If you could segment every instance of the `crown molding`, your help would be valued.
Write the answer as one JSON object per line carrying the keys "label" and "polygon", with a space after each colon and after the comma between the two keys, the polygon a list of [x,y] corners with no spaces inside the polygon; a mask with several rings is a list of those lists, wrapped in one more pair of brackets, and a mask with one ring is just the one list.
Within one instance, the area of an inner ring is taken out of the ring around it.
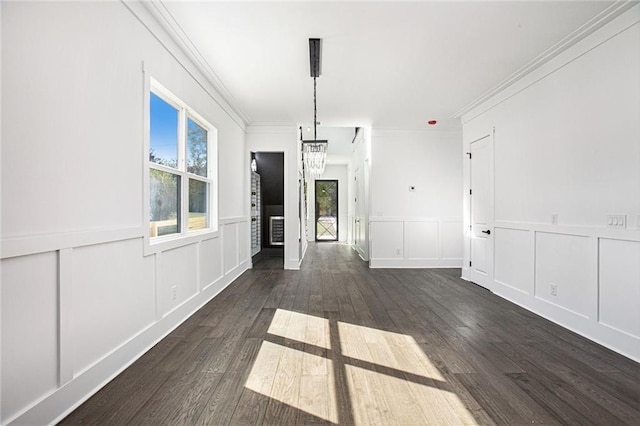
{"label": "crown molding", "polygon": [[240,108],[229,90],[207,61],[204,56],[198,49],[168,9],[162,0],[152,0],[141,2],[144,6],[153,17],[174,41],[183,52],[192,62],[216,91],[221,98],[246,125],[251,122],[250,117]]}
{"label": "crown molding", "polygon": [[505,90],[537,69],[573,46],[631,8],[639,4],[638,0],[618,0],[587,22],[513,73],[493,88],[470,103],[454,114],[451,118],[457,119],[484,103],[499,93]]}

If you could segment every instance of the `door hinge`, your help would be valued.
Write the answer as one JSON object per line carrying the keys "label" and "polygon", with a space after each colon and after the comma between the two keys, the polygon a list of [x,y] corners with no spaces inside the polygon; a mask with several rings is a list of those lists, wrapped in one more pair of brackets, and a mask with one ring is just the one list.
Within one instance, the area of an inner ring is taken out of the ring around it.
{"label": "door hinge", "polygon": [[470,260],[469,262],[469,267],[473,266],[472,265],[472,263]]}
{"label": "door hinge", "polygon": [[469,159],[473,158],[472,157],[472,153],[471,152],[467,152],[466,155],[468,155]]}
{"label": "door hinge", "polygon": [[470,195],[472,195],[472,189],[470,189],[469,192]]}

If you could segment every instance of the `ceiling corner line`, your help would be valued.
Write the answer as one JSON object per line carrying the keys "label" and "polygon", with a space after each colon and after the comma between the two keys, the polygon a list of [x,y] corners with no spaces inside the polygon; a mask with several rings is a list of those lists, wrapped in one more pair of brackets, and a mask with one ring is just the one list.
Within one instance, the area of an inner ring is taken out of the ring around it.
{"label": "ceiling corner line", "polygon": [[[168,9],[163,0],[153,0],[155,1],[142,2],[145,7],[179,48],[202,75],[206,81],[215,91],[215,92],[232,112],[243,122],[241,127],[246,128],[252,120],[250,116],[240,107],[229,90],[204,57]],[[218,100],[211,93],[207,93],[226,111],[225,105],[221,105]],[[191,76],[197,81],[196,76]],[[174,58],[179,62],[178,58]],[[169,50],[167,46],[164,47]]]}
{"label": "ceiling corner line", "polygon": [[534,58],[486,92],[462,108],[450,117],[454,119],[460,118],[471,111],[507,89],[542,66],[561,54],[611,21],[629,9],[638,4],[638,0],[616,0],[616,1],[555,44]]}

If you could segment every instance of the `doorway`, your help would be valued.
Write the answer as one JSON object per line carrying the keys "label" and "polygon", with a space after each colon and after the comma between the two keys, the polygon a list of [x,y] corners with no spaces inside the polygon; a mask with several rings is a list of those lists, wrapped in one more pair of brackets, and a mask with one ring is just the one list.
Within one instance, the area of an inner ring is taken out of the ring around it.
{"label": "doorway", "polygon": [[338,180],[315,180],[315,241],[338,241]]}
{"label": "doorway", "polygon": [[284,152],[251,152],[252,167],[251,179],[252,260],[254,268],[263,269],[280,269],[284,267],[285,224],[284,169]]}
{"label": "doorway", "polygon": [[470,203],[471,223],[471,238],[470,257],[471,281],[492,291],[493,272],[492,268],[493,260],[493,237],[492,233],[493,219],[493,144],[491,136],[487,136],[471,143],[471,165],[470,169],[471,183]]}

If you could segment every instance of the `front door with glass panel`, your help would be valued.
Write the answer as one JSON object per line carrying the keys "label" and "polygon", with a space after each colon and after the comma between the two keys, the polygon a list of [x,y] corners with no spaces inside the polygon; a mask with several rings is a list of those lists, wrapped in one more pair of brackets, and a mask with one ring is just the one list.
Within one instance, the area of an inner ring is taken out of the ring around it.
{"label": "front door with glass panel", "polygon": [[315,180],[315,237],[316,241],[338,241],[338,180]]}

